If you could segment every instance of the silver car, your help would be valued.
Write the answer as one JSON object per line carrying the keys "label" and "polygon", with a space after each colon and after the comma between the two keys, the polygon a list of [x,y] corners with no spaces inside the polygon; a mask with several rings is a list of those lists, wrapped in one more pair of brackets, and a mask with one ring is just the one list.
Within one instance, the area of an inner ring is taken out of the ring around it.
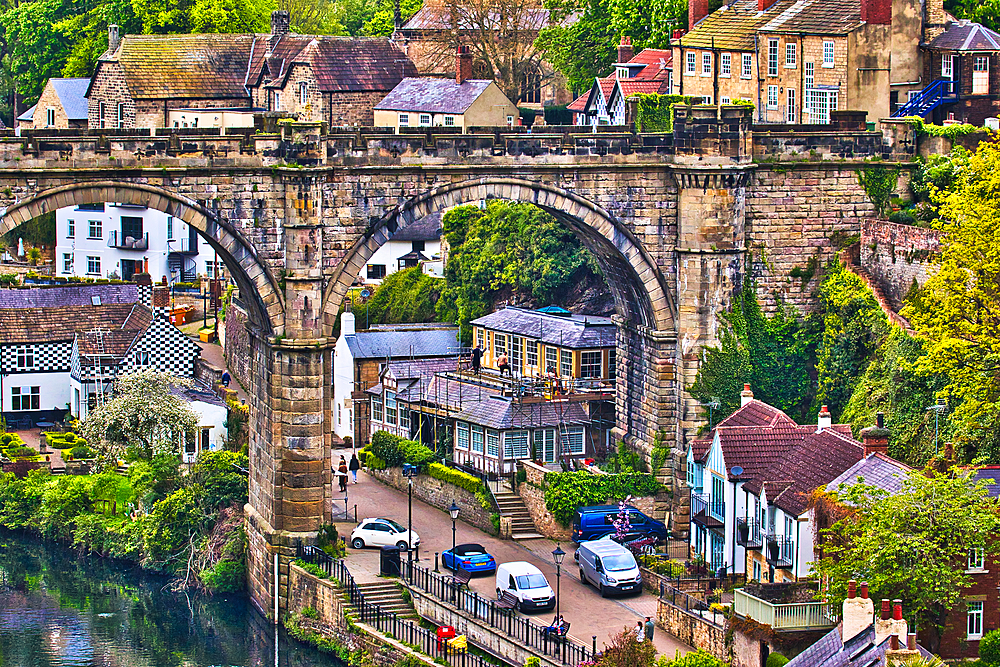
{"label": "silver car", "polygon": [[642,578],[633,554],[628,549],[613,541],[603,539],[584,542],[578,547],[575,556],[579,566],[581,581],[585,584],[589,583],[597,587],[603,597],[610,592],[629,592],[642,591]]}

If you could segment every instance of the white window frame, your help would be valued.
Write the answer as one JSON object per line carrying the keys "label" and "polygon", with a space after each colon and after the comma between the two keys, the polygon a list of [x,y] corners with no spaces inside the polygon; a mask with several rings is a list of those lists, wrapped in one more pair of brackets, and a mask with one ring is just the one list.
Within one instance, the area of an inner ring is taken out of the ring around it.
{"label": "white window frame", "polygon": [[511,336],[510,355],[510,362],[512,371],[520,375],[523,369],[524,345],[524,339],[519,336]]}
{"label": "white window frame", "polygon": [[472,423],[471,427],[470,450],[472,453],[483,454],[485,450],[485,430],[483,426]]}
{"label": "white window frame", "polygon": [[547,345],[545,348],[545,365],[544,372],[547,373],[550,366],[555,372],[558,373],[559,367],[559,356],[557,347]]}
{"label": "white window frame", "polygon": [[372,404],[372,421],[383,422],[384,416],[383,400],[381,396],[373,396],[371,400]]}
{"label": "white window frame", "polygon": [[797,107],[796,100],[796,91],[794,87],[789,86],[786,90],[786,119],[788,123],[796,123],[796,118]]}
{"label": "white window frame", "polygon": [[73,273],[73,253],[63,253],[63,273]]}
{"label": "white window frame", "polygon": [[610,380],[616,378],[617,368],[617,358],[616,349],[608,349],[608,376]]}
{"label": "white window frame", "polygon": [[981,547],[974,547],[969,550],[967,565],[967,571],[975,571],[980,572],[985,571],[985,550]]}
{"label": "white window frame", "polygon": [[430,126],[432,122],[432,114],[419,114],[419,126]]}
{"label": "white window frame", "polygon": [[456,429],[455,448],[468,451],[470,442],[470,436],[469,423],[460,421],[456,425]]}
{"label": "white window frame", "polygon": [[54,108],[50,107],[46,109],[46,127],[53,127],[56,122],[56,113]]}
{"label": "white window frame", "polygon": [[822,49],[823,59],[822,68],[831,68],[835,67],[835,41],[824,41]]}
{"label": "white window frame", "polygon": [[767,53],[768,63],[768,77],[778,77],[779,40],[775,38],[768,39],[768,49]]}
{"label": "white window frame", "polygon": [[399,125],[401,127],[409,127],[409,114],[400,113],[398,117]]}
{"label": "white window frame", "polygon": [[732,58],[730,53],[722,53],[720,60],[720,77],[731,78],[731,62]]}
{"label": "white window frame", "polygon": [[973,61],[972,86],[972,94],[987,94],[990,92],[989,71],[989,56],[975,56]]}
{"label": "white window frame", "polygon": [[953,80],[954,72],[954,58],[953,54],[942,54],[941,59],[941,79]]}
{"label": "white window frame", "polygon": [[28,386],[24,387],[11,387],[11,411],[31,411],[40,409],[40,386]]}
{"label": "white window frame", "polygon": [[727,105],[731,104],[731,97],[727,97],[723,96],[725,97],[721,97],[720,102],[721,105]]}
{"label": "white window frame", "polygon": [[88,265],[88,269],[87,273],[90,275],[101,275],[101,256],[87,256]]}
{"label": "white window frame", "polygon": [[[581,378],[599,379],[603,377],[603,355],[601,351],[597,350],[589,350],[580,352],[581,358]],[[593,359],[595,355],[597,359],[596,368],[596,375],[587,373],[593,373],[594,367]],[[591,361],[588,363],[588,358]]]}
{"label": "white window frame", "polygon": [[167,240],[174,240],[174,220],[173,216],[167,216],[166,220],[166,224]]}
{"label": "white window frame", "polygon": [[493,429],[486,429],[486,456],[493,458],[499,458],[500,436],[500,432]]}
{"label": "white window frame", "polygon": [[93,240],[103,240],[103,220],[88,220],[88,239]]}
{"label": "white window frame", "polygon": [[692,75],[696,73],[697,54],[693,51],[689,51],[686,55],[685,66],[685,74],[690,74]]}
{"label": "white window frame", "polygon": [[16,357],[16,362],[18,370],[30,370],[35,368],[35,359],[34,348],[28,344],[17,348]]}
{"label": "white window frame", "polygon": [[778,99],[779,87],[776,85],[768,85],[767,89],[766,108],[773,110],[778,109]]}
{"label": "white window frame", "polygon": [[564,427],[561,436],[562,454],[567,455],[583,455],[585,452],[585,445],[584,428],[581,426]]}
{"label": "white window frame", "polygon": [[67,238],[75,238],[75,219],[67,219]]}
{"label": "white window frame", "polygon": [[125,105],[122,101],[117,104],[117,128],[121,129],[125,127]]}
{"label": "white window frame", "polygon": [[967,640],[978,640],[982,638],[983,634],[984,601],[966,601],[967,607]]}
{"label": "white window frame", "polygon": [[620,80],[621,79],[625,79],[629,78],[629,69],[626,67],[616,67],[616,78]]}
{"label": "white window frame", "polygon": [[398,425],[398,405],[395,392],[386,390],[385,395],[385,422],[394,426]]}
{"label": "white window frame", "polygon": [[455,125],[455,120],[454,116],[446,115],[443,120],[444,126],[450,127]]}
{"label": "white window frame", "polygon": [[700,76],[705,77],[711,76],[712,70],[712,56],[711,52],[702,52],[702,65],[701,69]]}
{"label": "white window frame", "polygon": [[563,377],[569,378],[573,377],[573,367],[572,352],[569,350],[560,350],[560,355],[559,374]]}
{"label": "white window frame", "polygon": [[749,53],[742,53],[742,60],[741,79],[752,79],[753,59],[753,55]]}
{"label": "white window frame", "polygon": [[526,367],[537,368],[538,366],[538,348],[539,342],[528,338],[526,341],[525,353]]}
{"label": "white window frame", "polygon": [[787,69],[793,69],[797,67],[797,45],[793,42],[787,42],[785,50],[785,62],[784,67]]}
{"label": "white window frame", "polygon": [[299,84],[299,101],[300,105],[306,105],[308,101],[308,82],[302,80]]}
{"label": "white window frame", "polygon": [[512,430],[503,433],[503,445],[504,459],[508,460],[517,459],[525,459],[530,458],[530,433],[526,430]]}
{"label": "white window frame", "polygon": [[806,62],[804,65],[804,86],[806,90],[813,88],[815,84],[815,66],[814,62]]}
{"label": "white window frame", "polygon": [[277,111],[281,110],[281,95],[280,91],[273,91],[273,110]]}

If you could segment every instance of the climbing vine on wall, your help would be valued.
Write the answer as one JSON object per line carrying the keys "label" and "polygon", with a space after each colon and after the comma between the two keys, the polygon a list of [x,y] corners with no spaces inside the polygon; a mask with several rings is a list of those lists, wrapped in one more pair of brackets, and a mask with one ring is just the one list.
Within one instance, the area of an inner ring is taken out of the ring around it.
{"label": "climbing vine on wall", "polygon": [[692,104],[701,99],[691,96],[671,95],[654,94],[638,94],[632,97],[638,98],[636,125],[638,132],[671,132],[673,124],[673,109],[676,104]]}
{"label": "climbing vine on wall", "polygon": [[881,215],[885,213],[897,183],[900,172],[899,168],[891,168],[881,165],[861,169],[857,174],[859,181],[876,210],[877,214]]}

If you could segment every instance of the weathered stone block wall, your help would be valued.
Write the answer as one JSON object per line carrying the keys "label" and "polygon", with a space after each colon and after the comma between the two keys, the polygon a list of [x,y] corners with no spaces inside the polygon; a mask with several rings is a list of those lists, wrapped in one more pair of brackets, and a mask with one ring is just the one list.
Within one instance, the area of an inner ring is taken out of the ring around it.
{"label": "weathered stone block wall", "polygon": [[724,629],[713,625],[696,615],[685,611],[660,598],[658,602],[657,615],[657,624],[678,639],[687,645],[702,649],[721,660],[728,662],[731,658],[730,649],[727,645]]}
{"label": "weathered stone block wall", "polygon": [[333,126],[370,126],[374,124],[374,106],[384,98],[388,91],[383,92],[339,92],[329,93],[328,104],[329,114],[322,119],[327,121]]}
{"label": "weathered stone block wall", "polygon": [[[497,534],[490,518],[491,512],[485,509],[473,493],[424,473],[413,479],[413,498],[445,511],[453,501],[461,508],[460,520],[491,534]],[[408,491],[408,479],[403,477],[401,468],[389,468],[384,470],[368,470],[369,474],[379,481],[404,493]]]}
{"label": "weathered stone block wall", "polygon": [[250,386],[251,362],[250,338],[247,330],[248,318],[247,313],[231,301],[228,305],[224,322],[224,352],[228,368],[235,379],[244,387]]}
{"label": "weathered stone block wall", "polygon": [[[88,124],[90,128],[112,128],[116,127],[118,108],[119,102],[124,104],[125,127],[135,127],[136,106],[127,85],[122,67],[119,63],[102,63],[95,74],[88,99]],[[102,125],[100,110],[104,104],[104,120]]]}
{"label": "weathered stone block wall", "polygon": [[921,228],[871,218],[862,220],[860,250],[861,266],[875,279],[890,302],[894,310],[898,311],[902,305],[902,301],[914,282],[919,286],[923,285],[934,270],[934,259],[940,251],[943,232],[939,230]]}

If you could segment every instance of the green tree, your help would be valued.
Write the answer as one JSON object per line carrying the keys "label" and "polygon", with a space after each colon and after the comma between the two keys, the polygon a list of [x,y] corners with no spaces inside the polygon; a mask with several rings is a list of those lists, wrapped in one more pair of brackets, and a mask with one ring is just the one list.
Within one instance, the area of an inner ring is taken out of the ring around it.
{"label": "green tree", "polygon": [[942,222],[945,235],[937,270],[926,283],[918,298],[912,300],[902,311],[920,335],[927,339],[926,354],[916,370],[928,374],[943,373],[950,379],[938,396],[947,399],[953,410],[954,440],[964,450],[966,461],[981,455],[994,462],[1000,461],[1000,147],[985,141],[957,176],[955,187],[940,197]]}
{"label": "green tree", "polygon": [[822,592],[837,609],[846,595],[847,583],[851,579],[867,581],[874,599],[904,599],[916,629],[929,632],[931,639],[929,650],[936,651],[948,612],[960,602],[963,590],[973,582],[965,572],[970,548],[983,548],[988,555],[995,554],[999,545],[991,537],[1000,526],[996,504],[982,482],[976,483],[971,470],[954,467],[945,474],[929,470],[915,471],[904,480],[901,492],[893,494],[862,484],[842,489],[837,498],[851,508],[850,513],[823,533],[824,556],[815,566],[821,580],[829,582],[829,589]]}
{"label": "green tree", "polygon": [[[552,14],[553,23],[541,30],[536,41],[536,46],[552,66],[565,76],[571,89],[578,94],[588,91],[594,83],[594,78],[608,73],[616,60],[618,35],[612,25],[611,0],[548,0],[545,4]],[[576,14],[579,18],[573,22],[564,21],[567,17]]]}
{"label": "green tree", "polygon": [[1000,30],[1000,0],[945,0],[944,9],[959,19],[968,19],[980,23],[993,30]]}
{"label": "green tree", "polygon": [[55,27],[62,20],[79,12],[71,0],[35,0],[17,5],[0,15],[0,25],[3,29],[7,50],[8,63],[17,92],[23,94],[28,102],[36,101],[49,77],[59,77],[67,58],[69,45],[65,35]]}
{"label": "green tree", "polygon": [[278,8],[276,0],[196,0],[189,15],[194,33],[265,33],[270,32],[270,17],[272,12]]}
{"label": "green tree", "polygon": [[354,306],[357,321],[362,326],[369,324],[389,324],[411,322],[434,322],[436,313],[435,305],[439,300],[446,281],[423,273],[419,266],[391,273],[376,289],[369,301],[362,306]]}
{"label": "green tree", "polygon": [[223,505],[238,504],[241,508],[248,500],[248,482],[249,460],[247,455],[229,451],[202,451],[191,471],[191,481],[204,489],[205,506],[215,509]]}

